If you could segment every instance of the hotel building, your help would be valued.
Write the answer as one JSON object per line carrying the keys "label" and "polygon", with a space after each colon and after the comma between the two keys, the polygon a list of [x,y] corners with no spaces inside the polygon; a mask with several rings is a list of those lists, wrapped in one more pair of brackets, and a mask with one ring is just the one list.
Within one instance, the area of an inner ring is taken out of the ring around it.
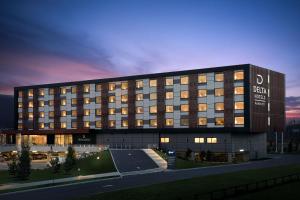
{"label": "hotel building", "polygon": [[229,153],[240,152],[248,152],[250,157],[263,157],[266,153],[266,132],[282,132],[285,124],[285,74],[248,64],[240,65],[171,72],[82,81],[29,86],[15,88],[15,131],[4,131],[5,143],[28,143],[32,145],[102,144],[115,148],[142,148],[157,147],[167,150],[174,150],[178,152],[185,152],[188,148],[195,152],[205,151]]}

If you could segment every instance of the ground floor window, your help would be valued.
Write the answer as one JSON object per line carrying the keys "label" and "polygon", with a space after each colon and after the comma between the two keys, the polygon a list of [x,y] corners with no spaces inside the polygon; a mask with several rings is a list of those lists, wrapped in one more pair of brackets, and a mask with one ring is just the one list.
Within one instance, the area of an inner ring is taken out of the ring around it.
{"label": "ground floor window", "polygon": [[72,135],[55,135],[55,144],[58,145],[66,145],[73,144],[73,139]]}
{"label": "ground floor window", "polygon": [[22,143],[25,144],[40,145],[46,145],[47,143],[47,136],[45,135],[23,135],[22,138]]}
{"label": "ground floor window", "polygon": [[214,138],[207,138],[207,143],[217,143],[217,138],[213,137]]}
{"label": "ground floor window", "polygon": [[204,143],[204,138],[194,138],[195,143]]}
{"label": "ground floor window", "polygon": [[167,137],[163,137],[165,138],[160,138],[160,142],[163,143],[169,143],[169,138]]}

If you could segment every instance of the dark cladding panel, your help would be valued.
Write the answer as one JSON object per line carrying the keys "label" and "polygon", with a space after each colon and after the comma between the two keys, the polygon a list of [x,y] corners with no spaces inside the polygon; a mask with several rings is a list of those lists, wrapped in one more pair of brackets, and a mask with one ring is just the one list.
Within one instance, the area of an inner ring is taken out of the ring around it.
{"label": "dark cladding panel", "polygon": [[55,87],[54,90],[54,129],[56,130],[61,128],[60,125],[60,102],[61,104],[60,99],[61,101],[60,96],[60,89],[59,87]]}
{"label": "dark cladding panel", "polygon": [[192,128],[196,128],[197,126],[198,116],[197,118],[198,112],[198,91],[197,87],[198,83],[198,74],[190,74],[189,77],[189,127]]}
{"label": "dark cladding panel", "polygon": [[83,114],[84,116],[83,109],[83,85],[77,85],[77,94],[76,92],[77,100],[77,106],[76,104],[77,110],[77,128],[79,129],[83,129]]}
{"label": "dark cladding panel", "polygon": [[22,111],[23,117],[22,122],[23,126],[23,130],[26,130],[24,131],[28,130],[28,90],[23,90],[22,105]]}
{"label": "dark cladding panel", "polygon": [[224,74],[224,114],[224,127],[234,127],[234,110],[233,106],[234,102],[234,81],[233,76],[234,72],[230,70],[231,71],[225,71]]}
{"label": "dark cladding panel", "polygon": [[136,87],[135,80],[129,80],[128,83],[128,128],[135,128],[135,97],[136,99],[135,90]]}
{"label": "dark cladding panel", "polygon": [[101,86],[101,121],[102,127],[103,129],[107,129],[108,127],[108,83],[102,83]]}
{"label": "dark cladding panel", "polygon": [[157,128],[164,128],[165,114],[165,79],[164,77],[160,77],[158,78],[157,79]]}
{"label": "dark cladding panel", "polygon": [[39,95],[39,92],[37,88],[36,87],[33,91],[33,128],[34,130],[38,130],[39,128],[39,103],[38,99]]}

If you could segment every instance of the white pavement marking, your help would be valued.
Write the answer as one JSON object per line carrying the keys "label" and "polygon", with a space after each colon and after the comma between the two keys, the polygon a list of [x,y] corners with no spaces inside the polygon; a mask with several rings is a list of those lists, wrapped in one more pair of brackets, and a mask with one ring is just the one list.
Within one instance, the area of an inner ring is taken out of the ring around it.
{"label": "white pavement marking", "polygon": [[122,179],[122,176],[118,168],[117,167],[117,166],[112,153],[110,149],[109,150],[109,151],[111,155],[114,165],[117,171],[121,177]]}
{"label": "white pavement marking", "polygon": [[101,187],[104,187],[102,188],[112,187],[114,185],[105,185]]}

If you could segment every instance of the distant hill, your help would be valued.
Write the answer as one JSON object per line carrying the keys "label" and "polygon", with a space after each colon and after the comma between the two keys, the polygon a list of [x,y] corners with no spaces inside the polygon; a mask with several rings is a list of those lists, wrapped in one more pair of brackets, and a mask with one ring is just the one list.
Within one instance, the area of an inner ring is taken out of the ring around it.
{"label": "distant hill", "polygon": [[0,93],[0,128],[13,128],[14,126],[14,97],[9,95],[1,95]]}

